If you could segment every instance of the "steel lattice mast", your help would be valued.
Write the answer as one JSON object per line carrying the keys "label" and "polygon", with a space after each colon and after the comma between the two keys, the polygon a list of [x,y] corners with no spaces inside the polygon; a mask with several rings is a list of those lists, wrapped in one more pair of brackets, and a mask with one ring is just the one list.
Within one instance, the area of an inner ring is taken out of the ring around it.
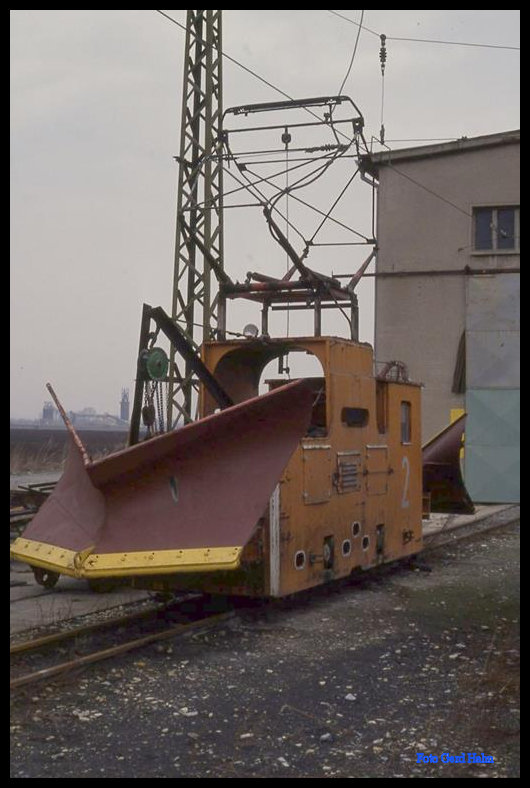
{"label": "steel lattice mast", "polygon": [[[220,157],[222,116],[222,27],[220,10],[187,10],[187,16],[180,145],[176,227],[172,319],[196,350],[203,340],[224,336],[224,305],[220,299],[217,281],[223,277],[222,161]],[[167,429],[171,430],[182,417],[185,423],[192,421],[198,383],[189,361],[180,361],[173,346],[170,357],[167,415]]]}

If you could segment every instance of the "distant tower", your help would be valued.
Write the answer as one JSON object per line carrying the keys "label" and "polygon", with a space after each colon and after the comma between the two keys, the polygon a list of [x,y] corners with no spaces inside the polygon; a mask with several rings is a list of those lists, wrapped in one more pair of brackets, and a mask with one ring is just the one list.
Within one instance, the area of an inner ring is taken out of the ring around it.
{"label": "distant tower", "polygon": [[120,419],[127,422],[129,421],[129,389],[122,389],[122,393],[120,405]]}
{"label": "distant tower", "polygon": [[45,402],[43,408],[42,417],[42,421],[46,423],[53,423],[55,416],[55,409],[52,402]]}

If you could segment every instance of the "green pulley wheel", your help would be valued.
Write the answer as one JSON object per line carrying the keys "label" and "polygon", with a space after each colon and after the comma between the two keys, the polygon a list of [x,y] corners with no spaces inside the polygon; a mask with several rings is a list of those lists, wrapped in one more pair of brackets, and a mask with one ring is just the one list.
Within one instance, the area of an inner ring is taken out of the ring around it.
{"label": "green pulley wheel", "polygon": [[169,363],[167,355],[163,349],[158,347],[155,347],[149,350],[144,351],[143,358],[146,372],[149,378],[153,380],[162,380],[167,376]]}

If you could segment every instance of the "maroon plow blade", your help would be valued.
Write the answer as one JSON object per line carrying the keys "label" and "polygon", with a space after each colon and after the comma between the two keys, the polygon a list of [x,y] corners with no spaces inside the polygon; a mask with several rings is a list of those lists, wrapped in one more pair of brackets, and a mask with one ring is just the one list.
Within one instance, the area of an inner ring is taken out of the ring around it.
{"label": "maroon plow blade", "polygon": [[266,394],[233,406],[174,431],[152,438],[102,459],[85,464],[78,446],[72,441],[64,472],[53,493],[11,548],[13,557],[46,571],[89,578],[237,568],[242,550],[263,513],[289,459],[309,426],[313,396],[303,381],[295,381]]}

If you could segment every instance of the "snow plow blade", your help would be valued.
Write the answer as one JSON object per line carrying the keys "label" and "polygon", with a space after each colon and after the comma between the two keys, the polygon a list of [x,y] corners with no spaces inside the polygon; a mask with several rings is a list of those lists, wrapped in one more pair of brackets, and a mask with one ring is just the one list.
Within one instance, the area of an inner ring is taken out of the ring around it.
{"label": "snow plow blade", "polygon": [[462,476],[460,465],[460,454],[465,424],[466,414],[463,414],[423,446],[422,452],[423,472],[423,492],[430,495],[430,507],[432,512],[470,514],[474,512],[475,508],[466,488]]}
{"label": "snow plow blade", "polygon": [[296,381],[263,395],[233,406],[174,431],[160,435],[96,461],[85,464],[79,448],[72,440],[64,472],[54,491],[10,549],[13,558],[55,573],[90,578],[236,569],[239,565],[241,552],[262,515],[287,463],[309,425],[313,396],[304,381]]}

